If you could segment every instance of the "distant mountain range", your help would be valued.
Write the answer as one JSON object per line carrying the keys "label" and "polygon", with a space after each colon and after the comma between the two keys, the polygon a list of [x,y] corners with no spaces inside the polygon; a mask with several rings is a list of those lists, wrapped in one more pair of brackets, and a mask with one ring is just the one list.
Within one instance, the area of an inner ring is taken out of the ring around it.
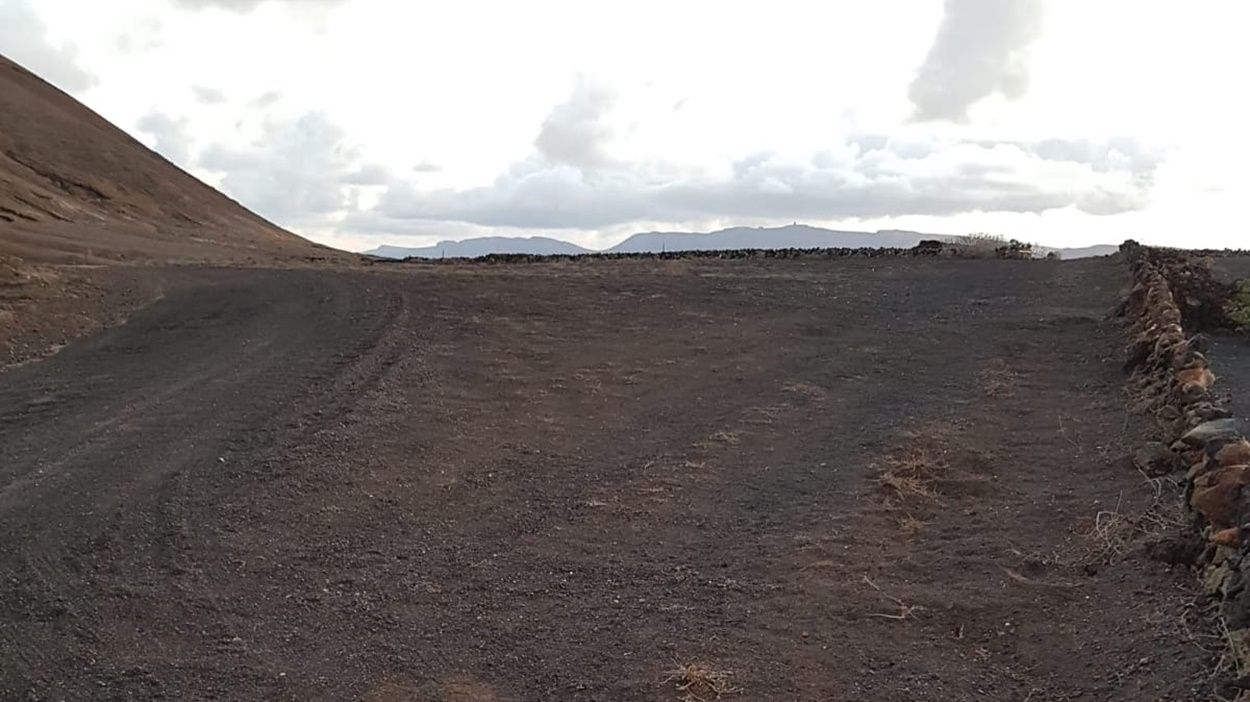
{"label": "distant mountain range", "polygon": [[[795,224],[779,227],[735,227],[707,233],[673,232],[647,232],[633,235],[602,253],[657,253],[661,252],[751,249],[813,248],[911,248],[923,240],[957,241],[962,237],[897,230],[883,230],[875,232],[841,231]],[[549,237],[534,236],[530,237],[485,237],[454,241],[442,241],[432,246],[415,248],[384,245],[363,253],[386,258],[475,258],[491,254],[574,255],[601,252]],[[1105,255],[1116,252],[1116,246],[1096,246],[1077,249],[1039,248],[1040,253],[1054,252],[1063,259]]]}
{"label": "distant mountain range", "polygon": [[1094,257],[1107,256],[1114,254],[1119,250],[1119,245],[1096,245],[1087,247],[1069,248],[1055,248],[1034,246],[1033,250],[1035,254],[1043,256],[1050,252],[1055,252],[1059,258],[1065,260]]}
{"label": "distant mountain range", "polygon": [[492,254],[571,255],[594,253],[594,251],[568,242],[548,237],[534,236],[530,237],[487,237],[473,238],[460,241],[441,241],[434,245],[426,247],[412,248],[384,245],[362,253],[387,258],[474,258]]}

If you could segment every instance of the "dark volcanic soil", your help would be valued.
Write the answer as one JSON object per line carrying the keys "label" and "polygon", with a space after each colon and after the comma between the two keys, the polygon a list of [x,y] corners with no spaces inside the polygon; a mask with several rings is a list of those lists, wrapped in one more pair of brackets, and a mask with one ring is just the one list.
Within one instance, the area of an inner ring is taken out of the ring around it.
{"label": "dark volcanic soil", "polygon": [[1124,406],[1120,330],[1104,319],[1128,273],[1110,260],[1061,263],[904,260],[599,262],[496,267],[466,265],[367,272],[167,270],[160,302],[46,360],[0,372],[0,700],[674,700],[680,696],[667,671],[694,661],[731,673],[729,699],[891,701],[940,700],[1202,700],[1221,645],[1194,610],[1196,576],[1143,558],[1140,545],[1171,528],[1179,498],[1156,489],[1122,460],[1145,437]]}
{"label": "dark volcanic soil", "polygon": [[[1217,387],[1229,401],[1229,408],[1239,417],[1250,419],[1250,335],[1229,333],[1213,334],[1209,357],[1218,379]],[[1212,267],[1218,277],[1227,282],[1250,278],[1250,255],[1242,255],[1216,258],[1212,259]]]}
{"label": "dark volcanic soil", "polygon": [[26,362],[53,353],[81,336],[124,321],[127,315],[160,297],[170,272],[158,269],[93,266],[32,266],[24,264],[8,268],[9,275],[5,275],[4,259],[0,258],[0,367]]}

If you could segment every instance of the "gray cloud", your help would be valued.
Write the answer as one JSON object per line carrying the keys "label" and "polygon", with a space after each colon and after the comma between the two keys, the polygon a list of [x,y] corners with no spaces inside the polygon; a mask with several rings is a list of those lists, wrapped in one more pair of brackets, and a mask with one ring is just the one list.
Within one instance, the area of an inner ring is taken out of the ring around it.
{"label": "gray cloud", "polygon": [[1145,147],[1137,141],[1127,138],[1117,138],[1107,141],[1047,139],[1036,143],[1035,148],[1038,155],[1044,159],[1058,161],[1074,161],[1088,164],[1098,172],[1109,172],[1119,170],[1126,170],[1135,174],[1147,176],[1151,175],[1162,160],[1162,155],[1156,151]]}
{"label": "gray cloud", "polygon": [[344,131],[320,113],[310,112],[293,121],[268,123],[258,141],[248,147],[234,148],[217,145],[206,150],[198,161],[200,168],[223,174],[221,187],[229,194],[264,216],[285,224],[294,224],[311,221],[322,215],[356,208],[354,185],[379,184],[389,181],[389,175],[379,166],[358,164],[358,150],[349,144]]}
{"label": "gray cloud", "polygon": [[390,172],[384,167],[376,164],[366,164],[343,175],[340,179],[342,184],[367,186],[374,185],[384,185],[390,182],[391,178]]}
{"label": "gray cloud", "polygon": [[153,17],[137,18],[133,23],[129,23],[125,31],[115,36],[114,42],[117,50],[124,54],[130,54],[146,52],[165,45],[163,38],[164,26],[160,19]]}
{"label": "gray cloud", "polygon": [[534,144],[539,153],[553,163],[568,165],[583,169],[595,169],[610,165],[613,161],[604,149],[612,134],[611,129],[605,124],[603,118],[611,109],[615,101],[615,96],[609,89],[581,78],[577,83],[570,98],[553,109],[544,122]]}
{"label": "gray cloud", "polygon": [[171,161],[183,167],[189,166],[189,152],[190,140],[187,129],[188,123],[185,118],[174,119],[167,115],[157,112],[150,112],[138,121],[137,126],[140,131],[151,135],[154,140],[154,149]]}
{"label": "gray cloud", "polygon": [[191,88],[197,100],[204,104],[219,104],[225,101],[226,97],[223,91],[219,89],[211,87],[197,85]]}
{"label": "gray cloud", "polygon": [[834,219],[916,215],[948,215],[974,211],[1037,212],[1071,206],[1092,214],[1110,214],[1141,208],[1148,197],[1153,164],[1134,172],[1132,162],[1102,156],[1113,149],[1078,142],[1004,143],[901,144],[857,137],[850,140],[858,152],[852,159],[823,152],[801,162],[780,160],[767,153],[752,155],[733,164],[728,178],[710,178],[699,176],[651,178],[645,163],[587,173],[568,164],[553,164],[540,155],[518,164],[488,186],[462,190],[421,191],[406,183],[392,183],[369,221],[375,227],[407,221],[451,221],[483,226],[594,229],[640,221],[687,221],[703,219]]}
{"label": "gray cloud", "polygon": [[97,82],[96,78],[81,67],[77,57],[77,47],[70,45],[54,46],[48,43],[45,24],[25,0],[4,0],[0,5],[0,52],[61,89],[72,93],[90,88]]}
{"label": "gray cloud", "polygon": [[872,218],[905,215],[950,215],[972,211],[1035,212],[1071,207],[1099,215],[1135,210],[1145,205],[1159,158],[1128,139],[1105,142],[1050,140],[1041,142],[951,141],[922,136],[899,138],[873,134],[852,134],[841,146],[794,161],[764,151],[737,160],[720,178],[666,163],[626,163],[608,158],[604,146],[612,135],[604,125],[612,104],[611,95],[584,81],[578,84],[569,100],[555,107],[543,124],[532,155],[509,168],[490,185],[462,190],[422,190],[403,180],[391,182],[376,207],[349,220],[377,231],[405,231],[434,222],[490,227],[601,229],[638,221],[675,222],[730,218],[744,220]]}
{"label": "gray cloud", "polygon": [[264,93],[255,98],[249,103],[249,107],[257,109],[265,109],[277,103],[282,97],[280,92],[272,90]]}
{"label": "gray cloud", "polygon": [[[254,144],[241,148],[211,147],[195,165],[222,175],[222,188],[258,213],[289,226],[320,225],[361,233],[457,231],[481,232],[493,227],[541,229],[605,229],[641,222],[828,220],[913,215],[942,216],[974,211],[1035,212],[1070,207],[1098,215],[1136,210],[1146,205],[1159,157],[1127,138],[1102,142],[1051,140],[1032,142],[942,140],[922,134],[898,137],[852,133],[843,143],[799,159],[761,151],[734,162],[721,174],[664,162],[623,162],[603,155],[605,100],[581,88],[543,124],[543,145],[485,186],[462,189],[420,189],[414,176],[401,177],[376,164],[364,163],[343,130],[316,112],[293,121],[270,121]],[[173,150],[178,123],[152,117],[143,126],[160,140],[167,133]],[[382,187],[378,204],[362,209],[358,195],[363,187]]]}
{"label": "gray cloud", "polygon": [[945,0],[943,20],[927,57],[910,87],[909,96],[916,109],[917,120],[933,120],[966,121],[968,110],[977,102],[993,94],[1000,94],[1009,99],[1019,98],[1026,92],[1028,78],[1026,50],[1041,32],[1042,0]]}

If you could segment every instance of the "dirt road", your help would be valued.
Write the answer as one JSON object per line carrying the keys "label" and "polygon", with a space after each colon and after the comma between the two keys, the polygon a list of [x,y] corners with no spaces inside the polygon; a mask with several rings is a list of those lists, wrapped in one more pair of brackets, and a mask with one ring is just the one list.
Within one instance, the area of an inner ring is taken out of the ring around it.
{"label": "dirt road", "polygon": [[1113,262],[898,261],[636,261],[410,268],[381,272],[169,270],[165,297],[122,325],[76,343],[50,359],[0,372],[0,699],[671,700],[681,697],[669,672],[694,661],[727,673],[726,700],[1190,700],[1206,695],[1221,646],[1195,608],[1195,575],[1143,558],[1140,547],[1176,522],[1175,502],[1122,461],[1143,431],[1124,407],[1119,330],[1103,319],[1127,273]]}

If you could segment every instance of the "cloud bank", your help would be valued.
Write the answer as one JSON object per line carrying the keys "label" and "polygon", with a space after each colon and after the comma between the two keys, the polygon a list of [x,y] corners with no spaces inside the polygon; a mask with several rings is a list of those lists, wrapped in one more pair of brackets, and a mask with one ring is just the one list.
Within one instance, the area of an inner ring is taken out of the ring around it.
{"label": "cloud bank", "polygon": [[384,220],[373,225],[384,229],[386,220],[447,221],[479,225],[547,229],[598,229],[636,221],[747,220],[874,218],[903,215],[950,215],[974,211],[1035,212],[1071,207],[1093,214],[1125,213],[1145,205],[1156,160],[1129,146],[1062,143],[910,143],[899,140],[852,140],[802,159],[765,152],[733,162],[725,172],[709,174],[668,164],[622,164],[614,168],[589,171],[538,157],[519,163],[489,185],[465,190],[422,191],[403,181],[390,185],[375,211]]}
{"label": "cloud bank", "polygon": [[[612,101],[611,94],[579,81],[569,99],[555,106],[541,125],[530,155],[516,162],[486,185],[461,189],[423,187],[421,173],[397,172],[365,162],[345,131],[320,112],[267,123],[259,139],[246,146],[209,145],[193,166],[219,175],[222,189],[263,215],[292,225],[308,223],[372,234],[435,231],[439,226],[593,231],[638,222],[845,220],[915,215],[946,216],[972,212],[1035,213],[1067,208],[1093,215],[1119,214],[1146,207],[1161,156],[1126,138],[1103,141],[1050,139],[1038,141],[953,140],[915,131],[895,135],[853,134],[831,140],[829,147],[802,156],[761,151],[711,168],[656,160],[630,161],[610,157],[614,132],[603,125]],[[155,137],[158,149],[177,161],[186,155],[184,123],[159,115],[148,115],[140,126]],[[362,188],[375,195],[362,201]]]}

